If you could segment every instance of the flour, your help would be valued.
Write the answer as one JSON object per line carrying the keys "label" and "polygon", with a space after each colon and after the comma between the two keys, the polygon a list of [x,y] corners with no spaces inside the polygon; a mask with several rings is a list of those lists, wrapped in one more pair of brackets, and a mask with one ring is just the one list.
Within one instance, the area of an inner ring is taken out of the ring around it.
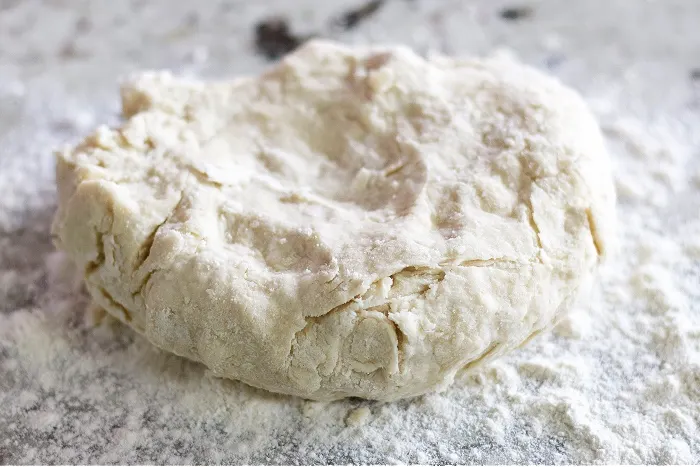
{"label": "flour", "polygon": [[[0,73],[0,388],[0,460],[6,463],[185,463],[189,462],[268,463],[382,463],[397,462],[452,463],[698,463],[700,459],[700,198],[698,155],[700,144],[700,114],[679,104],[663,109],[650,106],[660,88],[664,99],[672,99],[677,88],[667,91],[665,81],[647,75],[634,81],[588,85],[588,73],[579,79],[563,65],[562,74],[577,86],[596,110],[614,161],[619,200],[620,244],[593,293],[556,328],[478,374],[462,377],[446,392],[395,403],[370,403],[356,400],[328,403],[309,402],[272,394],[211,376],[202,366],[162,352],[121,325],[104,316],[85,313],[88,301],[70,263],[52,248],[47,231],[54,208],[52,148],[77,140],[89,123],[116,119],[114,94],[82,97],[53,84],[12,80]],[[653,27],[661,9],[636,11]],[[363,425],[347,427],[347,418],[371,411]],[[380,15],[378,25],[391,32],[395,20]],[[114,89],[107,73],[102,79],[103,89]],[[602,63],[597,47],[594,63]],[[212,47],[210,61],[220,53]]]}

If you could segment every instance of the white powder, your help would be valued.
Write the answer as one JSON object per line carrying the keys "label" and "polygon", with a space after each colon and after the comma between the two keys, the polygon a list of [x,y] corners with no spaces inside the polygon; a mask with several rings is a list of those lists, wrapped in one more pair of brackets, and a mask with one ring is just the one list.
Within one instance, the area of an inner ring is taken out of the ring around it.
{"label": "white powder", "polygon": [[[599,287],[553,330],[477,374],[465,376],[446,392],[391,404],[352,400],[330,403],[310,402],[253,389],[243,384],[214,378],[203,367],[158,350],[114,320],[92,312],[71,265],[51,247],[48,231],[54,200],[52,148],[83,133],[95,122],[114,121],[115,85],[104,76],[100,92],[89,101],[48,82],[10,80],[0,73],[0,460],[4,463],[380,463],[700,463],[700,134],[700,113],[679,103],[664,108],[650,107],[656,96],[645,91],[655,88],[672,100],[665,81],[635,74],[589,85],[564,68],[561,74],[580,86],[600,118],[616,167],[621,232],[619,252],[602,272]],[[376,27],[391,28],[396,18],[379,16]],[[210,49],[210,59],[216,59],[217,48]],[[388,12],[404,8],[391,3]]]}

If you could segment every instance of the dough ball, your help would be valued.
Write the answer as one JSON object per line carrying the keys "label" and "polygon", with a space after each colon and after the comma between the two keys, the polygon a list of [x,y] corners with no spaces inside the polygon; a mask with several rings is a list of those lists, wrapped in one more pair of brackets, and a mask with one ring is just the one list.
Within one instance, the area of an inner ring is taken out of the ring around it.
{"label": "dough ball", "polygon": [[95,302],[161,348],[207,365],[216,374],[270,390],[324,401],[352,396],[384,400],[413,396],[449,386],[457,372],[475,367],[518,346],[555,323],[589,281],[609,247],[614,219],[614,196],[609,165],[599,128],[583,102],[573,91],[530,68],[501,59],[461,60],[441,57],[424,59],[405,48],[350,48],[329,42],[312,41],[260,76],[207,84],[156,73],[139,75],[122,88],[125,123],[118,129],[101,127],[77,147],[58,156],[59,207],[53,227],[58,243],[82,268],[87,287]]}

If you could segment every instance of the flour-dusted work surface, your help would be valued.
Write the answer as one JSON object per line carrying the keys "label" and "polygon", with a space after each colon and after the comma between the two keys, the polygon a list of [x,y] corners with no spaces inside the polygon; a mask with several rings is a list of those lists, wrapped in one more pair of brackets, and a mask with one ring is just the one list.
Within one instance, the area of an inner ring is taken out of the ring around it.
{"label": "flour-dusted work surface", "polygon": [[[294,463],[611,463],[700,463],[700,35],[697,31],[700,8],[698,1],[451,1],[443,0],[206,2],[112,2],[98,7],[93,1],[53,1],[37,2],[0,1],[0,457],[3,463]],[[352,400],[323,403],[276,395],[212,376],[204,367],[160,351],[125,327],[93,311],[71,264],[50,244],[49,225],[55,209],[54,149],[77,140],[100,123],[118,123],[118,78],[140,69],[167,68],[179,74],[221,78],[257,72],[313,35],[352,44],[403,43],[423,54],[432,50],[452,55],[510,54],[556,76],[583,95],[601,123],[615,168],[619,225],[618,250],[603,269],[598,287],[551,332],[477,373],[465,376],[446,392],[393,403]]]}

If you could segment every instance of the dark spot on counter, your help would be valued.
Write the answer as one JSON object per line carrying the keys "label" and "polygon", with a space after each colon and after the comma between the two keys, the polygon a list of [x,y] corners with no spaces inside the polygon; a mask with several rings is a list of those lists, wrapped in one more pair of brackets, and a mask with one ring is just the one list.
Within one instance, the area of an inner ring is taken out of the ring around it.
{"label": "dark spot on counter", "polygon": [[33,49],[28,50],[22,55],[18,59],[19,62],[24,65],[36,65],[44,63],[45,58],[40,51]]}
{"label": "dark spot on counter", "polygon": [[183,20],[183,25],[188,28],[195,29],[199,27],[200,23],[200,17],[198,11],[191,11],[186,14]]}
{"label": "dark spot on counter", "polygon": [[85,17],[86,16],[81,16],[76,22],[74,26],[74,31],[75,29],[76,34],[83,34],[89,32],[92,28],[92,24],[89,18]]}
{"label": "dark spot on counter", "polygon": [[276,59],[292,51],[309,38],[308,36],[297,36],[292,33],[286,20],[280,17],[272,17],[265,20],[258,22],[255,27],[255,45],[258,52],[270,60]]}
{"label": "dark spot on counter", "polygon": [[548,56],[545,60],[545,66],[550,70],[552,70],[558,68],[566,59],[564,55],[558,54]]}
{"label": "dark spot on counter", "polygon": [[385,2],[385,0],[370,0],[361,6],[355,9],[347,11],[340,16],[336,22],[338,26],[347,30],[352,29],[359,25],[360,23],[374,15],[382,6]]}
{"label": "dark spot on counter", "polygon": [[59,57],[66,60],[71,60],[76,59],[85,58],[89,56],[89,54],[82,50],[80,50],[74,42],[70,41],[65,44],[59,49],[58,54]]}
{"label": "dark spot on counter", "polygon": [[700,82],[700,68],[693,68],[695,69],[691,69],[689,74],[691,81],[695,81]]}
{"label": "dark spot on counter", "polygon": [[516,21],[530,17],[533,13],[532,7],[524,6],[519,6],[517,7],[509,7],[505,8],[500,11],[500,17],[508,21]]}
{"label": "dark spot on counter", "polygon": [[227,2],[225,2],[218,5],[218,9],[223,13],[227,13],[231,11],[237,10],[240,6],[235,3]]}
{"label": "dark spot on counter", "polygon": [[68,120],[59,120],[51,123],[51,129],[57,132],[64,133],[69,133],[75,130],[73,123]]}
{"label": "dark spot on counter", "polygon": [[121,27],[126,25],[127,23],[127,19],[125,16],[119,15],[115,15],[113,18],[112,22],[113,26],[117,27]]}
{"label": "dark spot on counter", "polygon": [[130,9],[132,12],[135,11],[139,11],[143,10],[146,6],[146,2],[142,0],[131,0],[130,5]]}
{"label": "dark spot on counter", "polygon": [[0,11],[3,11],[12,9],[19,5],[21,2],[21,0],[0,0]]}

